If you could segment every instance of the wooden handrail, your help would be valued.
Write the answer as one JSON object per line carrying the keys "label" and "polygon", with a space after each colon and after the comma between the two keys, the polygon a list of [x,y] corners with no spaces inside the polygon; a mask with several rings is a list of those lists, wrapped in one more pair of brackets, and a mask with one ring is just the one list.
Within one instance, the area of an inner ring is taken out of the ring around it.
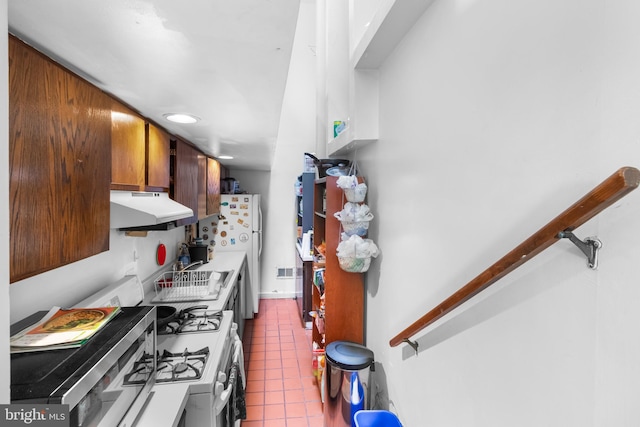
{"label": "wooden handrail", "polygon": [[571,231],[580,226],[636,188],[640,182],[640,171],[632,167],[622,167],[587,194],[491,266],[419,319],[390,340],[390,346],[395,347],[468,300],[529,260],[559,240],[559,233],[566,231]]}

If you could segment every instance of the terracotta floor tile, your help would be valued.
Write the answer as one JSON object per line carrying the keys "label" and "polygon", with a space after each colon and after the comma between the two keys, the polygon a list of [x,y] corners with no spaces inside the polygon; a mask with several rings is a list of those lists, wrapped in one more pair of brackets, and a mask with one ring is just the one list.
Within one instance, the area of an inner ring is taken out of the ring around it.
{"label": "terracotta floor tile", "polygon": [[316,387],[315,389],[304,389],[303,392],[305,397],[305,401],[309,402],[316,401],[320,402],[321,401],[321,397],[319,388]]}
{"label": "terracotta floor tile", "polygon": [[296,344],[293,342],[281,342],[280,345],[281,350],[295,350],[296,348]]}
{"label": "terracotta floor tile", "polygon": [[277,344],[279,347],[280,342],[280,339],[278,331],[277,330],[275,334],[269,335],[265,337],[265,343],[268,344]]}
{"label": "terracotta floor tile", "polygon": [[265,351],[266,349],[266,342],[264,343],[255,343],[251,346],[250,351],[250,353],[260,353]]}
{"label": "terracotta floor tile", "polygon": [[246,404],[247,406],[260,405],[264,405],[265,401],[265,393],[261,391],[259,392],[247,392],[245,398]]}
{"label": "terracotta floor tile", "polygon": [[310,416],[318,416],[323,415],[323,407],[322,403],[318,400],[319,401],[307,401],[306,404],[306,411],[309,417]]}
{"label": "terracotta floor tile", "polygon": [[264,419],[264,406],[262,405],[257,405],[255,406],[247,406],[246,409],[247,415],[246,420],[248,421],[257,420],[259,421]]}
{"label": "terracotta floor tile", "polygon": [[294,389],[302,389],[302,384],[299,378],[287,378],[283,380],[283,385],[285,390]]}
{"label": "terracotta floor tile", "polygon": [[[283,367],[283,368],[288,367],[293,367],[297,368],[298,366],[298,360],[295,358],[284,358],[284,356],[281,362]],[[308,362],[311,363],[311,361]]]}
{"label": "terracotta floor tile", "polygon": [[282,366],[281,360],[279,359],[270,359],[264,361],[264,368],[266,369],[270,369],[281,368]]}
{"label": "terracotta floor tile", "polygon": [[265,378],[265,370],[263,369],[260,370],[256,369],[249,369],[246,373],[247,379],[248,381],[261,380],[263,381]]}
{"label": "terracotta floor tile", "polygon": [[290,403],[301,402],[305,402],[305,396],[302,390],[299,390],[293,389],[291,390],[284,390],[285,402]]}
{"label": "terracotta floor tile", "polygon": [[266,351],[265,354],[265,359],[269,360],[278,359],[278,360],[281,359],[281,352],[278,350],[275,350],[271,351]]}
{"label": "terracotta floor tile", "polygon": [[296,350],[281,350],[280,353],[282,359],[292,359],[297,360],[297,354]]}
{"label": "terracotta floor tile", "polygon": [[270,352],[280,352],[281,348],[281,344],[278,342],[269,342],[265,344],[265,351]]}
{"label": "terracotta floor tile", "polygon": [[250,360],[254,361],[259,360],[265,360],[266,358],[266,354],[264,350],[262,351],[252,351],[250,354]]}
{"label": "terracotta floor tile", "polygon": [[306,391],[307,390],[319,391],[319,387],[316,378],[312,376],[307,376],[305,377],[301,377],[302,388]]}
{"label": "terracotta floor tile", "polygon": [[284,379],[291,378],[295,378],[299,379],[301,378],[299,369],[296,365],[291,367],[283,367],[283,373],[282,378]]}
{"label": "terracotta floor tile", "polygon": [[306,404],[302,402],[296,403],[286,403],[285,410],[287,418],[292,417],[292,418],[301,417],[306,417]]}
{"label": "terracotta floor tile", "polygon": [[[324,419],[321,415],[320,417],[308,417],[307,419],[309,426],[310,427],[323,427],[324,425]],[[243,427],[245,427],[243,422]]]}
{"label": "terracotta floor tile", "polygon": [[320,393],[312,369],[311,331],[304,328],[299,316],[296,301],[288,299],[260,300],[260,312],[252,319],[247,320],[243,341],[247,371],[247,388],[246,392],[247,412],[247,419],[242,422],[242,427],[322,427],[324,423]]}
{"label": "terracotta floor tile", "polygon": [[266,365],[266,361],[264,360],[256,360],[250,359],[249,368],[249,370],[261,370],[265,369]]}
{"label": "terracotta floor tile", "polygon": [[286,424],[286,420],[284,419],[275,419],[271,420],[265,420],[264,423],[264,427],[287,427]]}
{"label": "terracotta floor tile", "polygon": [[[308,427],[307,417],[302,417],[300,418],[287,418],[287,427]],[[244,423],[243,426],[244,427]]]}
{"label": "terracotta floor tile", "polygon": [[264,419],[266,420],[270,419],[283,418],[285,417],[285,408],[284,404],[274,404],[270,405],[264,405]]}
{"label": "terracotta floor tile", "polygon": [[270,380],[265,382],[265,391],[269,391],[282,390],[284,389],[283,382],[280,380]]}
{"label": "terracotta floor tile", "polygon": [[281,330],[280,341],[280,343],[293,343],[294,341],[293,335],[289,333],[283,335]]}
{"label": "terracotta floor tile", "polygon": [[265,380],[275,380],[273,379],[281,380],[283,377],[283,370],[281,369],[267,369],[263,372],[265,372]]}
{"label": "terracotta floor tile", "polygon": [[247,382],[246,391],[247,393],[252,392],[264,392],[265,383],[264,380],[248,380]]}
{"label": "terracotta floor tile", "polygon": [[285,403],[285,396],[283,391],[279,390],[274,390],[276,391],[269,391],[264,394],[264,401],[265,405],[276,404],[280,404]]}

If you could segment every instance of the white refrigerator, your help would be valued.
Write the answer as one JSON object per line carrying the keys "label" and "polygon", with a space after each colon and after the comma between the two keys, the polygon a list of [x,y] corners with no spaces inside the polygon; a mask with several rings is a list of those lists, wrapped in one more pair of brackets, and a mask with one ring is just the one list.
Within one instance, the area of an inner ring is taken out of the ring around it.
{"label": "white refrigerator", "polygon": [[262,197],[258,194],[222,194],[221,199],[220,213],[216,221],[215,215],[211,221],[201,221],[199,225],[199,235],[213,247],[214,257],[216,252],[231,251],[246,251],[247,256],[248,278],[242,299],[241,309],[245,318],[252,318],[254,314],[258,312],[260,288],[260,258],[262,250],[262,213],[260,203]]}

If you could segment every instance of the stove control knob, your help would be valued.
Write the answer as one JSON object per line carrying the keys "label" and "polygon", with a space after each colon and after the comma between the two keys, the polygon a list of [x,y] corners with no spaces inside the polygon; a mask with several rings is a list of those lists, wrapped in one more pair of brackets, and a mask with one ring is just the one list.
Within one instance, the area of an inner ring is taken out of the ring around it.
{"label": "stove control knob", "polygon": [[226,383],[227,379],[227,376],[225,372],[219,371],[217,377],[217,381],[223,383],[223,384]]}

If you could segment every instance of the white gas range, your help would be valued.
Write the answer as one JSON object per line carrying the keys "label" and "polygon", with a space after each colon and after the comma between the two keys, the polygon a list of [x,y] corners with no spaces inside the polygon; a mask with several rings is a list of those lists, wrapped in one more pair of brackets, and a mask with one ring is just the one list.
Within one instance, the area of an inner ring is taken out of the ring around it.
{"label": "white gas range", "polygon": [[216,255],[216,260],[195,270],[199,272],[212,270],[225,273],[221,279],[223,285],[216,289],[217,298],[213,300],[205,296],[189,301],[180,301],[181,297],[161,299],[153,286],[145,295],[145,303],[156,305],[158,310],[162,305],[175,309],[175,315],[158,328],[157,342],[158,354],[156,382],[148,405],[137,422],[136,426],[167,425],[194,427],[208,426],[215,427],[230,427],[239,425],[240,421],[234,408],[243,409],[245,387],[244,356],[240,334],[244,319],[242,312],[243,291],[246,260],[243,252]]}
{"label": "white gas range", "polygon": [[[143,427],[150,426],[225,427],[238,426],[244,413],[237,414],[236,408],[243,409],[245,385],[244,356],[237,321],[243,322],[241,302],[243,294],[244,276],[246,258],[243,252],[228,252],[217,257],[216,262],[207,264],[197,270],[228,272],[223,285],[216,289],[216,299],[200,298],[194,301],[157,300],[157,291],[147,283],[144,287],[135,276],[128,276],[115,285],[93,296],[90,302],[99,305],[116,305],[123,301],[133,306],[132,301],[141,301],[145,305],[155,305],[158,313],[162,307],[174,309],[174,313],[169,322],[157,329],[156,376],[150,397],[138,418],[132,426]],[[133,382],[138,373],[144,374],[153,364],[141,358],[136,364],[128,378]],[[86,299],[80,305],[89,306]]]}

